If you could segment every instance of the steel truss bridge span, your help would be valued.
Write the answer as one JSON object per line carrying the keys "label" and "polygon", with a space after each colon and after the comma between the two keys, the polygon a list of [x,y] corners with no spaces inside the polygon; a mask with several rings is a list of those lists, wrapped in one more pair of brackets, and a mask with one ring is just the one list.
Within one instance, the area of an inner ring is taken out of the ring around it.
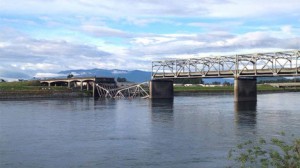
{"label": "steel truss bridge span", "polygon": [[168,60],[160,61],[152,61],[152,79],[167,78],[199,78],[197,77],[230,78],[244,76],[244,77],[269,76],[298,76],[300,73],[300,50],[296,50],[294,51],[271,52],[265,53],[240,54],[228,56],[208,57],[204,57],[185,59]]}
{"label": "steel truss bridge span", "polygon": [[149,82],[145,82],[141,83],[125,87],[121,88],[113,87],[103,84],[96,84],[96,89],[99,97],[102,98],[134,98],[136,97],[149,98]]}

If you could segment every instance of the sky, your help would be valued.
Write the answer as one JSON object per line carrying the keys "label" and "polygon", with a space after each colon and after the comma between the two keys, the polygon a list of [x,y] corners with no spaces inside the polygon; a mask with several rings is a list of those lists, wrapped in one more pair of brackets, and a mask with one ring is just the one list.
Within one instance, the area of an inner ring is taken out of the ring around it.
{"label": "sky", "polygon": [[0,78],[21,78],[44,77],[55,77],[59,71],[79,69],[92,69],[96,68],[107,69],[138,70],[151,71],[151,61],[180,58],[188,58],[227,55],[234,54],[278,51],[300,49],[300,0],[294,0],[171,0],[25,0],[0,0]]}

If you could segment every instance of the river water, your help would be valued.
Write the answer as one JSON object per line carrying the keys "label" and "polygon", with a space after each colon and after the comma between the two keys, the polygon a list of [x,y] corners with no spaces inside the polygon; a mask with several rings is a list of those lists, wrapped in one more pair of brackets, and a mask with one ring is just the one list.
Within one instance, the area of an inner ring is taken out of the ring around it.
{"label": "river water", "polygon": [[300,135],[300,114],[299,107],[300,93],[273,93],[271,94],[259,94],[257,103],[235,104],[233,100],[233,95],[205,95],[197,94],[181,96],[175,96],[173,101],[160,100],[154,101],[142,99],[108,100],[78,99],[4,101],[0,101],[0,168],[25,167],[31,168],[38,167],[75,167],[165,167],[179,168],[186,167],[225,167],[231,164],[227,159],[227,152],[237,144],[249,139],[253,140],[263,137],[271,137],[278,136],[278,132],[284,131],[288,134]]}

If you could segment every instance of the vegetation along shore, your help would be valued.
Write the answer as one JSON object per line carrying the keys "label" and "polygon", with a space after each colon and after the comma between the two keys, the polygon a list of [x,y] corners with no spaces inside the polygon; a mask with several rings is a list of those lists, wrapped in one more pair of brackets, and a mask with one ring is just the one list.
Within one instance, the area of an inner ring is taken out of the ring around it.
{"label": "vegetation along shore", "polygon": [[10,82],[1,82],[0,85],[0,99],[15,99],[36,98],[61,98],[82,97],[87,97],[91,96],[91,92],[74,90],[67,87],[58,86],[56,87],[48,87],[42,86],[40,85],[40,81],[36,80],[32,81],[28,81]]}
{"label": "vegetation along shore", "polygon": [[[92,91],[82,91],[78,89],[70,88],[63,86],[54,86],[50,87],[46,86],[41,86],[40,81],[36,80],[30,81],[6,82],[0,82],[0,99],[14,99],[37,98],[63,98],[86,97],[92,97]],[[174,85],[174,91],[176,95],[180,95],[180,93],[188,92],[189,93],[193,92],[198,93],[196,92],[212,94],[225,93],[233,93],[234,89],[234,85],[211,85],[195,84],[193,85]],[[291,86],[277,87],[273,85],[269,84],[257,84],[257,92],[262,93],[285,92],[296,92],[300,91],[300,87],[295,86]]]}
{"label": "vegetation along shore", "polygon": [[[214,93],[233,93],[234,91],[234,86],[220,86],[222,85],[215,86],[211,85],[203,86],[193,85],[191,86],[174,86],[174,91],[175,93],[184,92],[195,92]],[[257,87],[257,92],[262,93],[282,92],[296,92],[300,91],[300,87],[276,87],[272,86],[269,84],[258,84]]]}

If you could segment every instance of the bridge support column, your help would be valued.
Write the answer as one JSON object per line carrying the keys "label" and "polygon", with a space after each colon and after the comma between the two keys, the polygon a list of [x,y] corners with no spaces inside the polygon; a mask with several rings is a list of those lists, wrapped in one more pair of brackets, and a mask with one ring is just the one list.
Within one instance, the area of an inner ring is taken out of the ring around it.
{"label": "bridge support column", "polygon": [[150,92],[150,98],[153,99],[161,99],[161,98],[165,99],[169,99],[174,97],[173,88],[173,81],[171,80],[152,80],[149,82]]}
{"label": "bridge support column", "polygon": [[93,95],[94,99],[96,96],[96,92],[95,83],[93,81],[92,85]]}
{"label": "bridge support column", "polygon": [[87,90],[88,92],[90,89],[89,82],[86,82]]}
{"label": "bridge support column", "polygon": [[93,96],[95,98],[97,98],[101,95],[99,95],[96,87],[96,83],[94,82],[92,82]]}
{"label": "bridge support column", "polygon": [[256,81],[256,77],[236,77],[234,81],[234,101],[237,102],[253,101],[257,101],[257,90]]}

